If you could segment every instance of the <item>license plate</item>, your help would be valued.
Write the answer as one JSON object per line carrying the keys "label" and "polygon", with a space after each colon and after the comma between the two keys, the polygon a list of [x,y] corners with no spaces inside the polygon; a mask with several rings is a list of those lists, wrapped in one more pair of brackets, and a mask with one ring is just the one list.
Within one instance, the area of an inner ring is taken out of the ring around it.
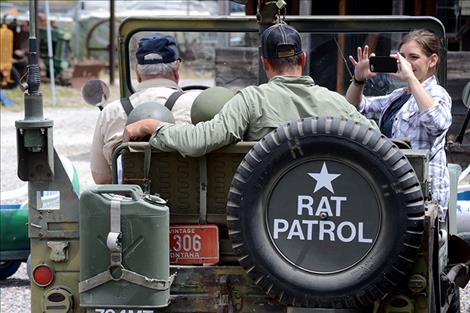
{"label": "license plate", "polygon": [[85,313],[156,313],[156,309],[146,308],[131,308],[133,309],[125,308],[96,308],[92,309],[88,308]]}
{"label": "license plate", "polygon": [[185,265],[194,264],[213,264],[219,262],[219,252],[218,229],[217,225],[170,225],[170,263],[173,264]]}

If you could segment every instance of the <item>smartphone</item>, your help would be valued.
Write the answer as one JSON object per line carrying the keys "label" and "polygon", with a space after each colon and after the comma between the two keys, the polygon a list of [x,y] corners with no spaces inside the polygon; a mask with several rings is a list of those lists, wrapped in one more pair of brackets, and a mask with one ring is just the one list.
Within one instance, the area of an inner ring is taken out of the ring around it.
{"label": "smartphone", "polygon": [[395,58],[387,56],[371,56],[369,60],[369,65],[372,72],[394,73],[398,72],[397,61]]}

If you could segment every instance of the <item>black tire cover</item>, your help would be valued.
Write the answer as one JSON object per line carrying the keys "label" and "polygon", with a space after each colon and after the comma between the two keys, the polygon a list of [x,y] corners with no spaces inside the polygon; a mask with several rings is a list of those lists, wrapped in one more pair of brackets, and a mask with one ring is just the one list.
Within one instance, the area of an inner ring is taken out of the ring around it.
{"label": "black tire cover", "polygon": [[234,251],[238,255],[240,263],[256,283],[269,295],[286,305],[310,307],[337,308],[351,308],[364,307],[381,298],[404,278],[420,247],[423,233],[424,209],[424,199],[419,182],[407,158],[392,142],[376,130],[362,124],[342,118],[306,118],[280,127],[268,134],[255,145],[244,158],[235,173],[229,193],[227,208],[227,222]]}
{"label": "black tire cover", "polygon": [[460,232],[459,234],[458,232],[458,237],[462,239],[467,242],[468,245],[470,245],[470,232]]}
{"label": "black tire cover", "polygon": [[15,260],[9,260],[5,261],[1,261],[0,264],[0,280],[4,280],[11,276],[15,274],[21,264],[21,261]]}

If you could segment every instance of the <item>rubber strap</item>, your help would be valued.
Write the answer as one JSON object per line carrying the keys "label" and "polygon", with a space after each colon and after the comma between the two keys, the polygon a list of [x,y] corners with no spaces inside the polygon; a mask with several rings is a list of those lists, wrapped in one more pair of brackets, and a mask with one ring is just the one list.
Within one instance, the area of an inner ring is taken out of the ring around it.
{"label": "rubber strap", "polygon": [[121,202],[119,198],[113,197],[110,204],[110,231],[107,237],[107,246],[110,251],[116,253],[121,253],[121,233],[120,222],[121,208],[120,206]]}
{"label": "rubber strap", "polygon": [[125,97],[120,99],[120,102],[123,108],[126,113],[126,114],[128,117],[130,113],[133,109],[133,107],[128,97]]}
{"label": "rubber strap", "polygon": [[150,144],[145,147],[144,154],[144,186],[145,192],[150,194],[151,181],[150,180],[150,173],[152,154],[152,147]]}
{"label": "rubber strap", "polygon": [[463,124],[463,126],[460,131],[458,135],[455,140],[455,142],[462,144],[463,138],[465,134],[467,126],[470,120],[470,109],[469,109],[466,116],[465,120]]}
{"label": "rubber strap", "polygon": [[121,277],[117,279],[113,278],[108,270],[100,273],[89,279],[79,282],[79,293],[82,293],[88,291],[104,284],[110,281],[118,281],[120,280],[127,281],[134,284],[148,288],[159,291],[168,290],[176,277],[176,273],[173,274],[166,280],[151,278],[141,275],[132,271],[127,270],[123,268]]}
{"label": "rubber strap", "polygon": [[165,107],[166,107],[171,111],[174,106],[174,105],[179,97],[184,94],[184,92],[179,90],[174,92],[169,96],[169,97],[165,103]]}
{"label": "rubber strap", "polygon": [[[165,103],[165,107],[166,107],[171,111],[179,97],[184,94],[184,92],[179,90],[172,93]],[[130,113],[134,108],[131,103],[128,97],[125,97],[120,99],[121,104],[128,117]]]}
{"label": "rubber strap", "polygon": [[200,207],[199,213],[200,213],[199,219],[199,223],[202,224],[206,224],[207,222],[207,187],[208,183],[207,172],[207,160],[206,156],[202,156],[204,157],[199,158],[200,178],[200,203],[199,207]]}

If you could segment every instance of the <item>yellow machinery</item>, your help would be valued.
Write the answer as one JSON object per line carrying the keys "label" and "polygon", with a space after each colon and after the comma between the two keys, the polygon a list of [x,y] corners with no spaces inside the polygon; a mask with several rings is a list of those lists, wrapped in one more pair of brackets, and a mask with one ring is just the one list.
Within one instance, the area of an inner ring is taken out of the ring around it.
{"label": "yellow machinery", "polygon": [[0,74],[1,72],[0,78],[0,82],[1,86],[5,86],[6,84],[11,82],[12,59],[13,49],[13,32],[8,28],[6,24],[2,24],[0,28]]}

